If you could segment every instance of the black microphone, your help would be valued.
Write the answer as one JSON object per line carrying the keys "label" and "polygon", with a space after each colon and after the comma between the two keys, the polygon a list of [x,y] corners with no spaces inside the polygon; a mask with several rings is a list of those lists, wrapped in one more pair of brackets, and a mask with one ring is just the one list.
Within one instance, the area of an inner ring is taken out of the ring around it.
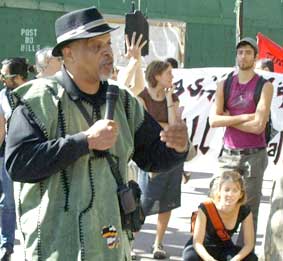
{"label": "black microphone", "polygon": [[106,97],[106,104],[105,119],[113,120],[115,107],[117,99],[118,99],[119,94],[119,90],[118,86],[113,85],[109,85],[107,88]]}

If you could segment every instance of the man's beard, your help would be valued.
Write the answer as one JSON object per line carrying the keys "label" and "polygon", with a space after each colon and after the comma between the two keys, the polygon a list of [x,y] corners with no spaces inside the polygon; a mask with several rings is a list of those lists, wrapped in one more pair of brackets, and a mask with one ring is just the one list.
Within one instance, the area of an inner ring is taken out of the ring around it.
{"label": "man's beard", "polygon": [[[113,61],[112,59],[108,59],[100,65],[99,70],[100,71],[99,76],[100,81],[106,81],[112,77],[113,69]],[[106,67],[106,71],[104,67],[105,66],[107,66],[109,70],[108,71]],[[111,69],[108,67],[111,66]]]}
{"label": "man's beard", "polygon": [[238,65],[239,69],[243,71],[248,71],[254,68],[254,64],[250,65],[251,64],[246,64],[244,65]]}
{"label": "man's beard", "polygon": [[99,76],[100,81],[106,81],[112,77],[112,72],[113,74],[112,70],[107,73],[100,73]]}
{"label": "man's beard", "polygon": [[105,74],[101,74],[99,75],[100,81],[106,81],[111,78],[112,74],[111,71],[108,75]]}

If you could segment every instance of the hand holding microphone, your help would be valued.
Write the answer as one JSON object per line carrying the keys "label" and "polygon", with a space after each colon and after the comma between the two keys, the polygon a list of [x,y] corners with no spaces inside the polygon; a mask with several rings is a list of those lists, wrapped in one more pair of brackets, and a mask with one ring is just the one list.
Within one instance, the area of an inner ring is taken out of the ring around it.
{"label": "hand holding microphone", "polygon": [[84,132],[87,137],[89,149],[102,150],[106,150],[112,147],[116,143],[118,134],[118,124],[113,120],[116,103],[119,95],[119,88],[113,85],[109,85],[107,89],[106,96],[106,105],[105,118],[94,123],[89,129]]}

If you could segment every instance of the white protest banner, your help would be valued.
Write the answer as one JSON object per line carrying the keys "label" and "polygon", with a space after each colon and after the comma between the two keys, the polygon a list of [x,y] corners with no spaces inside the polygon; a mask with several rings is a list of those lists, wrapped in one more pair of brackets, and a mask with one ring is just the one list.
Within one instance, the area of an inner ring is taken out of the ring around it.
{"label": "white protest banner", "polygon": [[[222,140],[224,132],[224,128],[210,128],[208,120],[209,113],[215,97],[216,83],[224,79],[228,73],[234,70],[234,68],[198,68],[194,69],[173,69],[174,79],[181,106],[184,106],[184,116],[186,120],[190,136],[194,145],[197,150],[197,156],[191,161],[186,163],[185,168],[188,171],[215,173],[217,172],[217,158],[220,152],[222,145]],[[283,74],[272,73],[259,70],[256,72],[273,82],[274,92],[271,108],[272,125],[278,132],[270,142],[267,149],[269,157],[269,168],[275,168],[278,172],[278,167],[283,165],[282,157],[283,125]]]}

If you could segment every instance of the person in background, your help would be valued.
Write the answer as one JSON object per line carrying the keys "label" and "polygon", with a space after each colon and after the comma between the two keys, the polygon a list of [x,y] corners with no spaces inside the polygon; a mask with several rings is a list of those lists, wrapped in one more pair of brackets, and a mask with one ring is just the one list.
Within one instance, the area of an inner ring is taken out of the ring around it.
{"label": "person in background", "polygon": [[270,211],[267,222],[265,235],[264,235],[262,256],[260,258],[261,261],[272,261],[274,260],[279,261],[283,261],[283,173],[279,169],[279,172],[275,173],[275,182],[272,189],[271,198],[271,204]]}
{"label": "person in background", "polygon": [[177,69],[179,66],[178,65],[178,61],[174,58],[170,57],[166,59],[165,62],[168,62],[171,66],[173,69]]}
{"label": "person in background", "polygon": [[254,261],[258,260],[257,256],[253,253],[255,233],[254,230],[252,214],[249,206],[245,204],[246,200],[246,193],[243,179],[239,173],[235,171],[228,171],[223,173],[213,183],[211,196],[213,203],[220,218],[224,225],[226,231],[230,237],[236,232],[240,224],[242,224],[244,235],[244,245],[241,247],[234,244],[231,239],[224,241],[218,236],[207,211],[203,203],[200,204],[195,224],[194,232],[192,237],[187,243],[183,252],[183,261],[199,261],[203,260],[208,261],[224,261],[228,260],[233,261],[238,261],[242,260],[247,261]]}
{"label": "person in background", "polygon": [[[168,62],[170,64],[173,69],[177,69],[178,67],[178,61],[174,58],[170,57],[164,60],[166,61],[164,62]],[[183,170],[185,171],[183,171],[183,175],[182,179],[184,184],[185,184],[189,181],[191,176],[191,172]],[[197,153],[196,152],[195,149],[193,154]],[[192,154],[191,156],[193,156]]]}
{"label": "person in background", "polygon": [[[256,61],[258,56],[258,47],[256,41],[249,37],[245,37],[238,42],[236,46],[236,57],[238,68],[238,72],[233,75],[231,84],[229,97],[225,101],[224,92],[224,81],[218,83],[215,96],[215,102],[209,118],[211,128],[220,127],[226,127],[223,140],[224,142],[219,161],[219,168],[224,171],[230,169],[239,171],[245,180],[247,192],[247,202],[250,206],[253,214],[255,233],[257,229],[258,211],[260,202],[263,179],[264,172],[268,163],[267,150],[266,152],[267,143],[265,133],[265,129],[269,118],[271,103],[273,95],[273,85],[268,81],[265,82],[262,89],[260,98],[257,104],[254,100],[254,96],[255,88],[260,77],[254,70]],[[241,232],[237,242],[240,246],[242,239]]]}
{"label": "person in background", "polygon": [[[266,228],[266,232],[264,236],[264,252],[260,258],[261,261],[283,260],[283,255],[282,257],[283,249],[283,238],[282,234],[283,220],[283,176],[282,172],[280,173],[276,173],[272,188],[271,195],[271,206]],[[274,65],[272,60],[268,58],[260,59],[257,63],[256,68],[272,72],[274,72]],[[273,137],[277,132],[273,127],[271,131]]]}
{"label": "person in background", "polygon": [[52,54],[52,49],[54,49],[50,47],[46,47],[39,50],[35,53],[35,65],[37,73],[36,78],[46,77],[54,75],[54,74],[60,70],[62,63],[62,61],[60,57],[54,57]]}
{"label": "person in background", "polygon": [[[270,72],[274,72],[274,64],[272,60],[268,58],[264,58],[259,60],[256,62],[256,69],[259,69]],[[272,120],[272,112],[270,112],[270,137],[274,137],[277,135],[278,131],[273,127]],[[273,188],[274,188],[275,184],[274,182]],[[269,139],[271,140],[273,138]]]}
{"label": "person in background", "polygon": [[110,32],[116,29],[109,26],[96,7],[90,7],[66,13],[55,21],[57,43],[52,52],[53,56],[62,57],[64,64],[55,77],[37,79],[29,82],[13,92],[15,99],[15,109],[10,120],[5,155],[6,167],[16,185],[20,212],[19,223],[24,236],[26,259],[31,260],[86,260],[90,261],[99,260],[130,260],[130,240],[132,240],[132,231],[123,226],[117,193],[118,187],[116,180],[113,176],[119,171],[123,184],[128,183],[128,163],[132,158],[142,170],[149,171],[167,171],[185,160],[188,153],[188,137],[186,125],[182,122],[177,122],[162,130],[158,123],[147,113],[139,102],[124,89],[119,88],[113,119],[106,119],[107,92],[113,68],[113,56]]}
{"label": "person in background", "polygon": [[[13,105],[10,93],[21,85],[28,81],[28,72],[33,72],[33,66],[28,64],[25,58],[16,57],[3,60],[1,70],[0,79],[5,88],[1,90],[0,95],[0,141],[2,146],[4,147],[8,128],[7,124],[12,114],[12,105]],[[15,234],[16,217],[15,210],[15,204],[13,190],[13,183],[5,168],[4,163],[1,169],[1,176],[3,193],[3,197],[1,197],[1,205],[2,209],[1,214],[1,239],[0,260],[4,261],[9,260],[12,253],[13,253]],[[4,162],[5,153],[1,155]]]}
{"label": "person in background", "polygon": [[259,69],[271,72],[274,72],[274,64],[272,60],[268,58],[262,58],[264,59],[259,59],[256,63],[256,69]]}
{"label": "person in background", "polygon": [[[146,216],[156,214],[158,214],[156,234],[155,240],[152,248],[153,258],[158,259],[165,259],[167,256],[163,246],[163,240],[171,214],[171,210],[180,206],[181,184],[183,169],[183,162],[171,171],[163,172],[141,172],[138,176],[138,182],[142,190],[142,206]],[[174,86],[172,82],[173,78],[171,65],[165,61],[153,61],[147,66],[145,74],[148,85],[138,96],[145,108],[154,119],[165,129],[170,125],[176,123],[177,118],[181,118],[179,108],[179,103],[177,97],[173,96]]]}

